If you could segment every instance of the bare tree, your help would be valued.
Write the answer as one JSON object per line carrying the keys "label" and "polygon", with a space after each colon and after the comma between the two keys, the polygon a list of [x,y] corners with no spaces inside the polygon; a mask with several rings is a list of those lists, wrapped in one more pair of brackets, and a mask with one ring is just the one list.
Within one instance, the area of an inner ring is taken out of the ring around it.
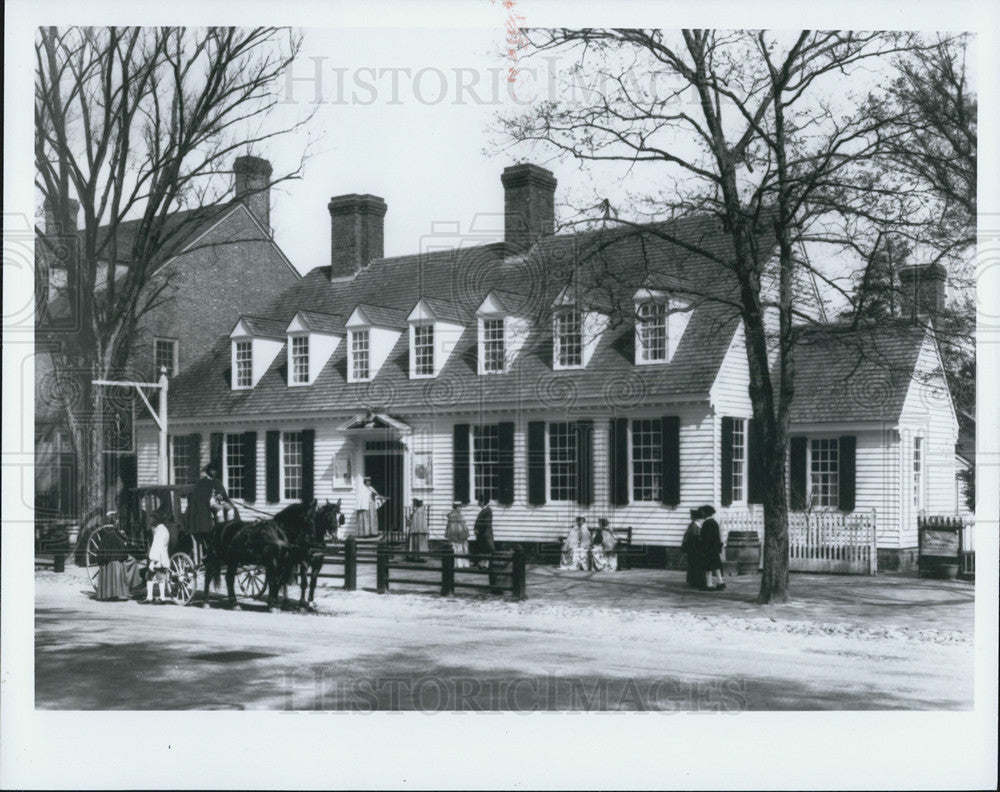
{"label": "bare tree", "polygon": [[[252,153],[266,141],[301,127],[309,118],[276,125],[269,113],[280,100],[285,72],[299,50],[301,37],[277,28],[46,28],[39,29],[36,45],[35,138],[36,187],[48,218],[39,232],[39,279],[47,279],[47,263],[57,256],[67,278],[61,317],[39,312],[38,339],[50,352],[59,396],[82,481],[83,520],[90,521],[101,514],[104,471],[101,428],[107,397],[91,380],[111,378],[125,368],[140,318],[170,297],[169,260],[192,243],[192,230],[233,204],[226,171],[235,152]],[[267,186],[299,175],[302,159],[296,167],[273,177]],[[118,232],[130,220],[128,235]]]}
{"label": "bare tree", "polygon": [[[726,252],[675,233],[670,225],[626,222],[605,198],[602,223],[652,234],[703,257],[728,273],[729,292],[703,291],[697,297],[731,307],[743,325],[750,378],[750,397],[762,447],[764,534],[764,564],[760,592],[761,603],[788,599],[788,526],[785,467],[790,411],[794,396],[795,347],[803,328],[822,317],[803,302],[803,274],[847,298],[851,287],[835,274],[811,263],[802,244],[808,240],[841,244],[856,238],[850,231],[885,217],[919,219],[920,197],[900,193],[886,177],[886,142],[900,139],[895,117],[866,111],[880,74],[892,67],[892,58],[927,47],[914,37],[877,33],[803,31],[789,34],[748,31],[684,30],[675,35],[656,30],[559,30],[529,30],[529,54],[554,53],[575,58],[569,79],[587,78],[583,101],[547,101],[525,114],[501,119],[503,136],[514,144],[537,143],[582,161],[616,162],[629,169],[648,163],[663,190],[637,198],[634,207],[656,217],[714,216],[730,244]],[[637,271],[636,287],[649,274]]]}

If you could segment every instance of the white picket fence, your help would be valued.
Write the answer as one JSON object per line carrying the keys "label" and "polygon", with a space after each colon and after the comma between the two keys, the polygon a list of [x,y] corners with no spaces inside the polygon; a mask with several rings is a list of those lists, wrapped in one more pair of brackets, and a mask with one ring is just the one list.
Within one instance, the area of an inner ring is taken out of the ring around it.
{"label": "white picket fence", "polygon": [[[877,573],[876,514],[874,510],[868,512],[838,513],[816,512],[811,513],[789,512],[789,570],[796,571],[859,574],[873,574]],[[752,512],[730,512],[722,516],[721,521],[726,540],[730,531],[755,531],[763,546],[763,515],[761,511]]]}

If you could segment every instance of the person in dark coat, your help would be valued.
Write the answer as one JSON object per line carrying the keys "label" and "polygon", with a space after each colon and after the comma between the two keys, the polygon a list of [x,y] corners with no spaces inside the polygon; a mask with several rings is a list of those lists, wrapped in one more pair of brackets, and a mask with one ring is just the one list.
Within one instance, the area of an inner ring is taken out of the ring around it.
{"label": "person in dark coat", "polygon": [[704,586],[704,569],[702,565],[701,542],[701,533],[703,516],[700,508],[690,510],[691,520],[682,541],[681,548],[686,556],[686,567],[687,571],[686,580],[688,586],[699,589]]}
{"label": "person in dark coat", "polygon": [[[699,510],[704,519],[701,529],[701,548],[703,569],[705,570],[705,590],[722,590],[726,588],[723,578],[721,553],[723,548],[720,526],[714,518],[715,510],[711,505],[705,505]],[[718,585],[712,586],[713,578],[716,574],[718,578]]]}
{"label": "person in dark coat", "polygon": [[[190,495],[187,514],[188,532],[192,535],[194,555],[200,555],[201,546],[215,525],[215,512],[212,501],[219,500],[235,509],[222,482],[218,479],[220,466],[214,462],[210,462],[203,470]],[[195,564],[201,563],[196,557]]]}
{"label": "person in dark coat", "polygon": [[475,540],[476,566],[481,566],[495,551],[493,535],[493,516],[488,497],[482,496],[478,501],[481,510],[477,516],[474,525]]}

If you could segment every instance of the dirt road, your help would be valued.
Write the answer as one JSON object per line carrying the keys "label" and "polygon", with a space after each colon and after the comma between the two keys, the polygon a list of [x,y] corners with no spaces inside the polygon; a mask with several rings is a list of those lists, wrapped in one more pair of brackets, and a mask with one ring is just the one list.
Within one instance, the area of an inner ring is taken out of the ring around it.
{"label": "dirt road", "polygon": [[94,602],[81,574],[36,576],[36,707],[50,709],[195,709],[512,710],[615,709],[669,712],[678,710],[969,709],[973,702],[973,649],[971,631],[835,622],[734,613],[700,613],[696,609],[631,611],[598,607],[585,600],[517,602],[326,590],[317,598],[321,614],[269,613],[255,604],[242,611]]}

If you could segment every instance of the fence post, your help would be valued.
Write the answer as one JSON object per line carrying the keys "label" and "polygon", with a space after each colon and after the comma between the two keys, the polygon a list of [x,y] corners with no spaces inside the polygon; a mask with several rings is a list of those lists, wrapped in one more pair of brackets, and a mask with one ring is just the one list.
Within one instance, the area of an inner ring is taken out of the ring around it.
{"label": "fence post", "polygon": [[350,536],[345,540],[344,561],[344,589],[348,591],[357,591],[357,544],[354,536]]}
{"label": "fence post", "polygon": [[377,545],[376,552],[376,587],[377,593],[382,594],[387,593],[389,589],[389,549],[385,542],[381,542]]}
{"label": "fence post", "polygon": [[877,512],[873,508],[871,512],[870,535],[869,570],[869,575],[876,575],[878,570],[877,545]]}
{"label": "fence post", "polygon": [[441,558],[441,569],[442,575],[441,596],[452,596],[454,593],[455,578],[454,573],[455,566],[454,551],[452,544],[448,543],[444,549]]}
{"label": "fence post", "polygon": [[526,599],[526,554],[522,545],[516,544],[514,550],[513,556],[512,581],[512,592],[515,600],[522,600]]}

